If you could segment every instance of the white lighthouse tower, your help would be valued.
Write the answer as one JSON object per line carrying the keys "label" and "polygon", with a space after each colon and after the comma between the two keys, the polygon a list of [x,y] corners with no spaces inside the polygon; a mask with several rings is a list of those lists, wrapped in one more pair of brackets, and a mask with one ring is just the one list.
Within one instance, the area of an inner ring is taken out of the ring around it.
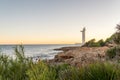
{"label": "white lighthouse tower", "polygon": [[81,32],[82,32],[82,45],[85,44],[85,36],[86,38],[85,34],[85,30],[86,32],[85,26]]}

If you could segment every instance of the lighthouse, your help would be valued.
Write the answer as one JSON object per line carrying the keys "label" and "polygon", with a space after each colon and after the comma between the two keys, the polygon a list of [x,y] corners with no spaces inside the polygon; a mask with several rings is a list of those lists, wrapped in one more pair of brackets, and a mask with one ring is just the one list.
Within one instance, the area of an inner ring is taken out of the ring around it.
{"label": "lighthouse", "polygon": [[82,45],[85,44],[85,36],[86,38],[85,34],[85,30],[86,32],[85,26],[81,32],[82,32]]}

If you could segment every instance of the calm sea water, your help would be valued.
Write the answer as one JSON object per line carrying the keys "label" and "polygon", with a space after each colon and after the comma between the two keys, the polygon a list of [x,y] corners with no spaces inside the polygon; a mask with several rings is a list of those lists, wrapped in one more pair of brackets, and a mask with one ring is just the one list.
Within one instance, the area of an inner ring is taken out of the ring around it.
{"label": "calm sea water", "polygon": [[[60,45],[22,45],[24,46],[25,54],[26,57],[31,57],[35,58],[36,57],[40,57],[42,59],[53,59],[55,55],[59,53],[61,51],[56,51],[52,49],[63,47],[72,46],[76,46],[74,45],[62,45],[58,44]],[[4,54],[9,56],[13,58],[15,57],[14,52],[15,54],[14,50],[16,45],[0,45],[0,54]]]}

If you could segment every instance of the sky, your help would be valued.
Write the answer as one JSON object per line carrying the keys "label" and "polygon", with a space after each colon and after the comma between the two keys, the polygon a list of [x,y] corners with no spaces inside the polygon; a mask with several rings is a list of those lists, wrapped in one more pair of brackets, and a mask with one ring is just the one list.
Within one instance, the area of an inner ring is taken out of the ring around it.
{"label": "sky", "polygon": [[18,44],[22,42],[24,44],[69,44],[80,43],[82,39],[81,40],[82,36],[80,30],[84,27],[86,27],[86,41],[87,41],[94,38],[97,40],[102,39],[106,40],[105,39],[113,34],[116,30],[115,31],[116,24],[120,24],[120,0],[0,0],[0,44]]}

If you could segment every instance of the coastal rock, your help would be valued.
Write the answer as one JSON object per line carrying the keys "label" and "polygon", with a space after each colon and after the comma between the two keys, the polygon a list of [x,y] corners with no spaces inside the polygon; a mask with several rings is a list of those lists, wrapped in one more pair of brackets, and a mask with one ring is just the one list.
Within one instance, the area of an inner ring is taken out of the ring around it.
{"label": "coastal rock", "polygon": [[70,50],[73,50],[78,48],[80,47],[61,47],[63,48],[58,48],[53,50],[59,51],[62,50],[60,51],[66,52]]}
{"label": "coastal rock", "polygon": [[61,52],[55,56],[54,60],[53,58],[53,64],[54,62],[57,63],[65,63],[69,64],[73,66],[78,66],[78,67],[88,64],[90,64],[97,61],[105,61],[105,53],[107,49],[110,49],[107,47],[69,47],[71,48],[67,47],[65,50],[65,46],[64,48],[62,48],[59,50],[63,49],[63,52]]}
{"label": "coastal rock", "polygon": [[70,52],[69,51],[65,53],[64,52],[59,54],[55,56],[55,60],[58,61],[63,61],[67,59],[74,58],[74,55]]}

